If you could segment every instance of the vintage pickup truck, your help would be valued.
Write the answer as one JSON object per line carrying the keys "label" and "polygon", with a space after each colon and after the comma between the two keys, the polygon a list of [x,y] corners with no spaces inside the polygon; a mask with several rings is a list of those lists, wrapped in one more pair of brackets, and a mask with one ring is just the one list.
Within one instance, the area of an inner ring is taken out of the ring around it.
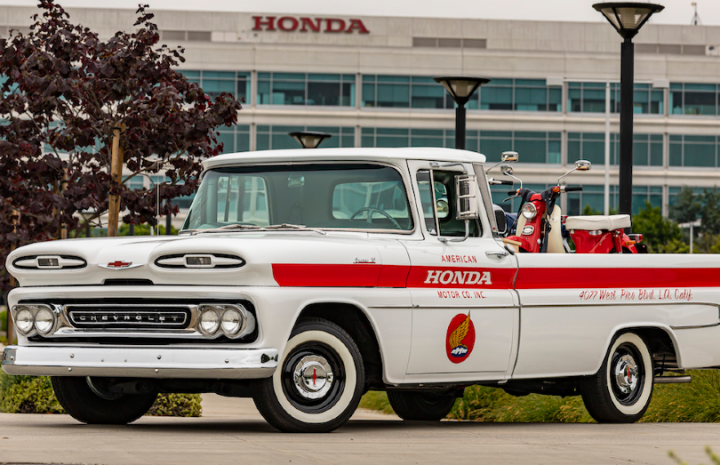
{"label": "vintage pickup truck", "polygon": [[262,415],[276,428],[290,432],[328,432],[346,423],[367,390],[386,390],[395,413],[407,420],[440,420],[467,386],[479,384],[503,389],[512,394],[581,395],[591,415],[599,422],[633,422],[642,417],[651,400],[654,383],[688,381],[682,370],[720,367],[720,267],[715,256],[631,254],[517,254],[499,238],[482,154],[446,149],[355,149],[269,151],[222,155],[205,161],[202,183],[179,236],[65,240],[34,244],[14,250],[5,264],[21,285],[8,296],[20,343],[3,351],[2,368],[9,374],[50,375],[60,403],[75,418],[84,423],[122,424],[134,421],[147,411],[159,392],[213,392],[227,396],[252,397]]}

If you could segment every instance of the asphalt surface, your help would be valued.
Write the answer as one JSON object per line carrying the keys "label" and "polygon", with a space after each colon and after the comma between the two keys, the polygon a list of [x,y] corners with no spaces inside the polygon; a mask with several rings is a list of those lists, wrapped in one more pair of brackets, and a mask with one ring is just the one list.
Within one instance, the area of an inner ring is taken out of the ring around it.
{"label": "asphalt surface", "polygon": [[667,454],[672,449],[689,464],[709,463],[703,448],[709,444],[720,453],[720,424],[644,424],[622,425],[570,424],[492,424],[446,421],[433,424],[406,424],[396,417],[360,410],[346,426],[330,434],[280,434],[263,421],[249,400],[205,396],[203,418],[144,418],[127,427],[93,426],[83,425],[64,415],[20,415],[0,414],[0,463],[113,464],[129,465],[134,464],[254,464],[458,464],[674,464]]}

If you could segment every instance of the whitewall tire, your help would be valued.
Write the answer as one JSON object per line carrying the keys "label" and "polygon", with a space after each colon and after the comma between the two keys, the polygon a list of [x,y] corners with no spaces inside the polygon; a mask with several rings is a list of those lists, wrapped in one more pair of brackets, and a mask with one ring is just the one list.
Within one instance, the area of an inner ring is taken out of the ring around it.
{"label": "whitewall tire", "polygon": [[601,368],[595,376],[584,379],[580,385],[581,394],[587,410],[596,421],[608,423],[631,423],[637,421],[643,416],[651,401],[654,384],[654,375],[652,357],[645,341],[638,335],[628,331],[617,336],[611,344]]}
{"label": "whitewall tire", "polygon": [[343,329],[331,322],[317,318],[308,318],[299,322],[293,331],[272,377],[258,381],[253,398],[260,413],[274,427],[285,432],[329,432],[343,425],[355,411],[365,388],[365,377],[361,354],[354,341]]}

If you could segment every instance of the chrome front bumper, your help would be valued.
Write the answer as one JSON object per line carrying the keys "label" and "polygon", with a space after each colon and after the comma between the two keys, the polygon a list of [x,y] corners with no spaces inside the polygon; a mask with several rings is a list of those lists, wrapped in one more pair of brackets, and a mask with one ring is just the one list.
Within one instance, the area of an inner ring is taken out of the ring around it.
{"label": "chrome front bumper", "polygon": [[183,378],[242,379],[265,378],[272,375],[277,365],[278,353],[276,349],[188,348],[149,347],[107,346],[49,346],[10,346],[4,349],[1,367],[9,375],[88,376],[148,378]]}

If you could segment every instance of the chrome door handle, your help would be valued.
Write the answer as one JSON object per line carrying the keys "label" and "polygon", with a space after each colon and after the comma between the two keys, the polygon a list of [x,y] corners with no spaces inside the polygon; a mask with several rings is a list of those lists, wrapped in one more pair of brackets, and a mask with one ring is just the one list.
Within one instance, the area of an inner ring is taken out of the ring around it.
{"label": "chrome door handle", "polygon": [[508,254],[508,252],[504,251],[488,251],[487,253],[486,251],[486,256],[490,257],[503,258],[507,256]]}

